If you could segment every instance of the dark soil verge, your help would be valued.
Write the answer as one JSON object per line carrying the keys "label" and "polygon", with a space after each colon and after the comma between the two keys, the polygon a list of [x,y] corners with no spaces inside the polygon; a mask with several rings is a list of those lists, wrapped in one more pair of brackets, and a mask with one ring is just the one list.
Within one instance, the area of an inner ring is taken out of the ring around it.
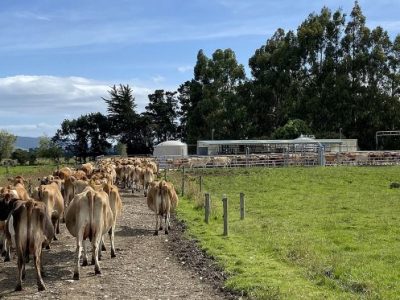
{"label": "dark soil verge", "polygon": [[183,266],[192,270],[198,274],[201,278],[209,283],[214,289],[219,291],[228,299],[244,299],[242,293],[228,289],[223,285],[227,278],[227,275],[221,267],[217,263],[213,257],[202,250],[196,239],[189,239],[185,236],[186,226],[185,222],[177,219],[174,215],[172,219],[172,224],[174,230],[170,231],[170,239],[169,250],[174,253],[174,254]]}

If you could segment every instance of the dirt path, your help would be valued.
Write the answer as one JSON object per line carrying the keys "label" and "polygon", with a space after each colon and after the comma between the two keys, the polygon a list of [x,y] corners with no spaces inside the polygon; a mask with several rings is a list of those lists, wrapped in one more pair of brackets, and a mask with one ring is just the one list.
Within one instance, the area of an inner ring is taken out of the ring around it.
{"label": "dirt path", "polygon": [[36,279],[32,262],[27,265],[26,279],[23,284],[24,292],[13,292],[16,282],[17,269],[15,257],[11,262],[4,263],[0,261],[0,298],[13,299],[39,299],[43,298],[54,299],[178,299],[226,299],[226,297],[195,271],[185,266],[185,260],[182,251],[178,254],[174,253],[175,249],[180,249],[171,243],[180,243],[176,236],[176,228],[172,228],[172,235],[166,235],[162,232],[159,236],[153,236],[154,217],[148,209],[144,198],[137,195],[123,194],[123,213],[118,222],[115,241],[117,256],[114,260],[110,258],[109,243],[106,239],[107,252],[103,252],[103,258],[100,264],[103,274],[99,276],[94,276],[94,266],[81,267],[81,279],[77,281],[72,280],[75,248],[75,239],[71,237],[63,223],[61,229],[62,233],[59,240],[53,242],[51,250],[45,250],[43,257],[45,270],[48,275],[44,279],[47,289],[43,292],[37,292]]}

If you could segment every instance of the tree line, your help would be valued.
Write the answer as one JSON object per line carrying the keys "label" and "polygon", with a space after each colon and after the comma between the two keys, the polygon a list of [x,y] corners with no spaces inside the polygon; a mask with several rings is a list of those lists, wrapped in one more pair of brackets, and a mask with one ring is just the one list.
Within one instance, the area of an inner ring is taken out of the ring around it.
{"label": "tree line", "polygon": [[[319,13],[312,13],[294,30],[286,31],[280,28],[249,58],[250,77],[246,76],[244,66],[237,61],[234,51],[230,49],[218,49],[209,58],[201,49],[198,53],[192,79],[182,83],[176,91],[155,90],[153,94],[148,95],[149,101],[143,113],[138,113],[133,90],[127,85],[112,86],[107,97],[103,98],[107,106],[107,115],[96,113],[83,115],[76,119],[63,121],[53,140],[72,154],[82,157],[94,156],[113,152],[112,139],[119,142],[119,150],[124,144],[128,154],[151,153],[154,144],[170,139],[181,139],[191,145],[202,139],[236,139],[295,138],[301,133],[312,134],[319,138],[357,138],[361,149],[375,149],[375,131],[400,129],[400,72],[400,34],[392,40],[382,27],[368,28],[360,6],[357,0],[349,16],[340,10],[332,11],[325,6]],[[399,147],[387,144],[391,141],[385,141],[387,147]]]}

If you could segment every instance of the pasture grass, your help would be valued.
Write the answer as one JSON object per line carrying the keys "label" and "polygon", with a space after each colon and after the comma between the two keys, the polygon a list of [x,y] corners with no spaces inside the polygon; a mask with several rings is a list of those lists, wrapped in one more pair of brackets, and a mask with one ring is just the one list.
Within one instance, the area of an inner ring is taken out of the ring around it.
{"label": "pasture grass", "polygon": [[[203,171],[204,191],[211,193],[212,213],[208,226],[204,221],[203,194],[198,191],[197,175],[188,175],[186,187],[188,191],[178,207],[178,217],[187,222],[189,234],[199,240],[200,246],[216,259],[229,275],[226,286],[256,299],[397,299],[400,293],[400,189],[389,189],[390,183],[400,181],[400,167],[314,167],[310,168],[279,168],[275,169],[259,168]],[[223,237],[222,197],[223,193],[229,198],[229,237]],[[246,200],[246,220],[240,220],[239,207],[239,192],[244,192]],[[180,173],[171,174],[168,179],[174,181],[179,193],[181,184]]]}
{"label": "pasture grass", "polygon": [[19,175],[23,176],[26,180],[31,180],[34,185],[37,185],[37,179],[40,177],[46,176],[53,173],[54,170],[56,170],[57,166],[53,164],[47,164],[49,165],[16,166],[8,168],[8,174],[6,167],[0,167],[0,186],[5,186],[9,184],[8,179],[9,178]]}

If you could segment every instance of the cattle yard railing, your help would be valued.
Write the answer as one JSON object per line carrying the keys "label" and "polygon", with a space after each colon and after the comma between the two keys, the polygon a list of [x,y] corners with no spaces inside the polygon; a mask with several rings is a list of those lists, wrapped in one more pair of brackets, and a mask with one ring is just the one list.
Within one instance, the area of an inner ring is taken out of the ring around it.
{"label": "cattle yard railing", "polygon": [[[203,168],[214,168],[267,167],[306,166],[319,166],[320,164],[318,153],[313,152],[311,153],[281,153],[261,154],[239,155],[209,156],[190,156],[186,157],[178,156],[173,157],[169,156],[158,158],[157,160],[161,169],[179,169],[185,167],[186,169]],[[325,166],[338,166],[342,165],[357,166],[373,166],[396,165],[400,165],[400,151],[358,151],[356,152],[339,152],[335,153],[329,152],[324,154]]]}

